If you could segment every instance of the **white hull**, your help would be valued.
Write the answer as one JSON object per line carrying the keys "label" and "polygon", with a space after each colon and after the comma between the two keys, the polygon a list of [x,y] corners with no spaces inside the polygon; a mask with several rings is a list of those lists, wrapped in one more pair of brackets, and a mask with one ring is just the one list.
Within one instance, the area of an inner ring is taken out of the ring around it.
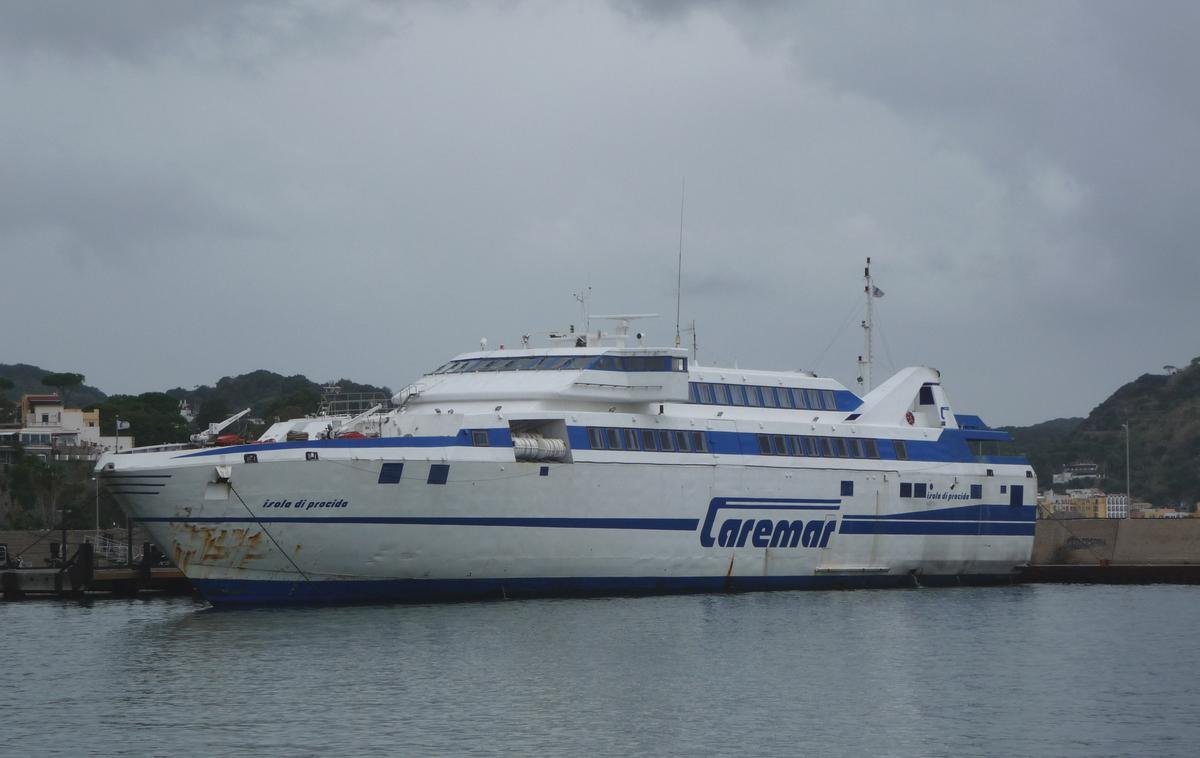
{"label": "white hull", "polygon": [[[631,453],[578,453],[572,463],[545,464],[514,461],[511,448],[349,446],[314,441],[311,445],[259,445],[191,453],[178,451],[111,456],[101,462],[105,483],[133,516],[143,521],[160,547],[214,604],[336,602],[584,593],[907,585],[1004,580],[1029,559],[1035,514],[1026,465],[983,465],[972,462],[940,464],[934,474],[925,462],[782,459],[735,455],[657,455],[651,462]],[[926,498],[900,497],[900,482],[916,477],[929,487]],[[380,483],[383,463],[404,463],[399,481]],[[445,484],[429,483],[430,464],[449,465]],[[980,498],[970,499],[968,481],[982,483]],[[260,462],[244,463],[245,450],[254,450]]]}

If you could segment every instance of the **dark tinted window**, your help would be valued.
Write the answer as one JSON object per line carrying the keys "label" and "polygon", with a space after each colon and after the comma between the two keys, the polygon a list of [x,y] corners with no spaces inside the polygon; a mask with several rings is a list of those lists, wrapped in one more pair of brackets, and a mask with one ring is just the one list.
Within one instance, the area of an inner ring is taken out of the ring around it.
{"label": "dark tinted window", "polygon": [[651,451],[657,450],[657,445],[655,432],[651,430],[645,430],[641,432],[642,441],[644,450]]}

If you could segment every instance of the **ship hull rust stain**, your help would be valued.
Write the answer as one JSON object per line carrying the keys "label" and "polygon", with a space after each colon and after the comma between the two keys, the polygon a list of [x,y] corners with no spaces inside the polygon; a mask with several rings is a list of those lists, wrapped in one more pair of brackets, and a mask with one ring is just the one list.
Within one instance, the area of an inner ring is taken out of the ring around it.
{"label": "ship hull rust stain", "polygon": [[229,566],[236,569],[245,569],[268,556],[265,541],[266,535],[262,530],[250,527],[242,528],[233,528],[190,523],[180,525],[176,528],[172,548],[172,557],[179,568],[185,571],[188,566],[203,565],[214,565]]}

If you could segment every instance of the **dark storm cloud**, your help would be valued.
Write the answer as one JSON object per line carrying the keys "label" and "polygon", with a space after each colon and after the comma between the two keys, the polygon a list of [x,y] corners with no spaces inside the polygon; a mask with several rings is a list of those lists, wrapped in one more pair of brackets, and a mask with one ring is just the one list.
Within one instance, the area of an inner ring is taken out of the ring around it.
{"label": "dark storm cloud", "polygon": [[78,2],[74,0],[38,0],[34,2],[11,1],[0,12],[0,50],[12,55],[42,54],[80,59],[104,59],[139,64],[177,57],[221,58],[233,62],[261,60],[286,51],[320,52],[368,37],[386,35],[394,22],[395,7],[369,0],[347,0],[343,2],[276,2],[272,0],[123,0],[116,2]]}
{"label": "dark storm cloud", "polygon": [[[634,17],[675,22],[699,11],[720,13],[734,23],[753,44],[785,47],[805,75],[820,77],[838,90],[869,98],[932,129],[948,144],[961,146],[1005,179],[1012,192],[1029,194],[1022,211],[1037,220],[1056,241],[1055,250],[1081,267],[1112,268],[1112,276],[1100,283],[1109,295],[1132,280],[1182,296],[1200,274],[1200,256],[1195,255],[1200,216],[1191,211],[1200,183],[1193,156],[1200,155],[1200,89],[1193,83],[1200,56],[1193,34],[1200,28],[1200,4],[1168,1],[1145,6],[1122,2],[986,4],[945,3],[901,4],[782,4],[658,3],[618,4],[631,9]],[[1145,259],[1158,260],[1156,282],[1147,281]]]}

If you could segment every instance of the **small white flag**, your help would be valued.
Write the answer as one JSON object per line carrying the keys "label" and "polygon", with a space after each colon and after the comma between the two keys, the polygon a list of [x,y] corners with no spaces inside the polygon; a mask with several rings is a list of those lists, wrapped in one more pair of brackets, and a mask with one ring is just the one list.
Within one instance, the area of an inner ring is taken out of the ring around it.
{"label": "small white flag", "polygon": [[117,420],[116,424],[116,428],[117,432],[127,430],[130,428],[130,423],[127,421]]}
{"label": "small white flag", "polygon": [[882,298],[885,292],[876,286],[873,289],[872,295],[876,298]]}

